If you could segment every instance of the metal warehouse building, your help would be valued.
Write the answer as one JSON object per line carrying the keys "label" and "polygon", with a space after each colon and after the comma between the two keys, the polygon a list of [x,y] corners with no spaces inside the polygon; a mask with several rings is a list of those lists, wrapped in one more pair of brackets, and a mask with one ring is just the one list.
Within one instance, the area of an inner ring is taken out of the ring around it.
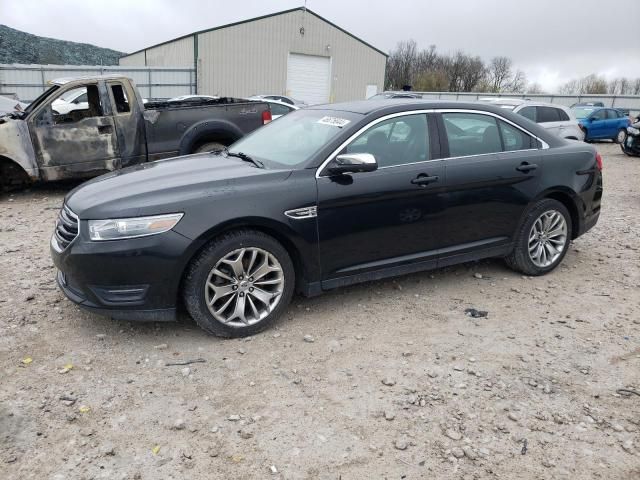
{"label": "metal warehouse building", "polygon": [[383,89],[386,54],[308,9],[301,7],[189,34],[133,53],[119,59],[121,66],[195,67],[197,94],[243,97],[258,94],[285,94],[309,103],[320,103],[363,99]]}

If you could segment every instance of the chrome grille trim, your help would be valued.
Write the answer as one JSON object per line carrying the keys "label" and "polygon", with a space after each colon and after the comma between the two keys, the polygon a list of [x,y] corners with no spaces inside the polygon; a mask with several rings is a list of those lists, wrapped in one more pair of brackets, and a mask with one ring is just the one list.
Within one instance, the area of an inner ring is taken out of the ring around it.
{"label": "chrome grille trim", "polygon": [[56,251],[61,252],[65,250],[77,237],[79,233],[79,218],[64,204],[59,213],[51,243]]}

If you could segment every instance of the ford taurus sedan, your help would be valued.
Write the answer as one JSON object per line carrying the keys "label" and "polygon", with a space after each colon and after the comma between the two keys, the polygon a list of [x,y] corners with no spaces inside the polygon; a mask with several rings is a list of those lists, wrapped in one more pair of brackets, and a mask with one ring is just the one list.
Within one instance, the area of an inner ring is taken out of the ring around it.
{"label": "ford taurus sedan", "polygon": [[316,106],[293,112],[240,140],[227,150],[138,165],[99,177],[67,194],[50,245],[60,287],[71,300],[96,313],[132,320],[171,320],[182,305],[207,332],[228,337],[252,335],[271,324],[287,307],[295,291],[310,297],[341,286],[490,257],[503,257],[511,268],[528,275],[544,275],[560,265],[572,240],[588,231],[598,221],[602,192],[602,158],[591,145],[562,140],[520,115],[487,104],[390,100]]}

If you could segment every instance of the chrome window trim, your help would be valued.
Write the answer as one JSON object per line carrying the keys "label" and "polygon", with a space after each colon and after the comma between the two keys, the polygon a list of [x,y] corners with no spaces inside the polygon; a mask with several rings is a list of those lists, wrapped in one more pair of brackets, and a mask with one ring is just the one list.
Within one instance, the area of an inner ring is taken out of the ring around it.
{"label": "chrome window trim", "polygon": [[506,151],[460,156],[432,159],[419,162],[413,162],[396,165],[381,167],[379,169],[384,169],[429,162],[461,158],[469,158],[487,155],[494,155],[502,153],[508,153],[549,149],[550,147],[545,141],[519,125],[495,113],[484,110],[460,109],[447,108],[445,109],[431,109],[417,110],[393,113],[379,118],[369,123],[361,128],[353,134],[328,156],[317,169],[315,175],[316,178],[325,178],[330,175],[320,175],[320,173],[338,154],[344,148],[356,138],[370,128],[380,123],[389,119],[398,117],[418,114],[439,113],[466,113],[488,115],[496,118],[507,123],[539,141],[542,147],[538,148],[531,148],[527,149]]}

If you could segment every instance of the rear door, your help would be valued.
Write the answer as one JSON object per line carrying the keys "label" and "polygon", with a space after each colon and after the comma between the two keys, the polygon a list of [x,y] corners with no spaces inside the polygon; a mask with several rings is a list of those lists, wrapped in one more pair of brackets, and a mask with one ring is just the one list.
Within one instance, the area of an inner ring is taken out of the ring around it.
{"label": "rear door", "polygon": [[139,106],[135,103],[136,97],[134,91],[130,84],[116,81],[107,82],[107,87],[113,111],[113,117],[116,129],[120,158],[119,167],[124,167],[144,162],[147,158],[144,118],[139,111]]}
{"label": "rear door", "polygon": [[68,90],[63,90],[54,98],[39,108],[29,120],[30,131],[44,180],[51,180],[59,178],[89,176],[112,170],[116,167],[119,156],[119,150],[114,121],[111,113],[108,95],[104,83],[87,84],[87,108],[73,110],[65,114],[55,114],[52,108],[52,101],[62,96]]}
{"label": "rear door", "polygon": [[615,138],[618,132],[621,127],[620,120],[622,116],[620,112],[614,109],[607,109],[607,132],[609,138]]}
{"label": "rear door", "polygon": [[450,157],[444,160],[446,181],[446,220],[440,234],[444,242],[442,256],[450,258],[438,263],[442,265],[456,261],[455,257],[478,250],[503,247],[509,244],[522,214],[532,198],[536,195],[542,169],[541,160],[538,149],[538,141],[515,125],[491,114],[472,111],[443,111],[439,120],[444,155]]}

